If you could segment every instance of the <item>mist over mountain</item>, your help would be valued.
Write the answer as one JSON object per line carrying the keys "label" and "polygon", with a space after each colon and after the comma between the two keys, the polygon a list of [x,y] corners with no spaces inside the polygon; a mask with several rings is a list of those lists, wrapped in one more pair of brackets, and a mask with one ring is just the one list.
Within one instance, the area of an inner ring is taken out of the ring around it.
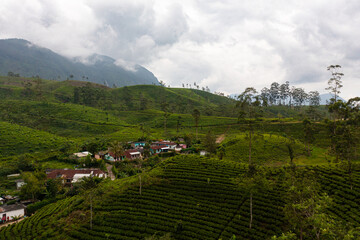
{"label": "mist over mountain", "polygon": [[102,84],[111,87],[115,86],[118,87],[131,85],[148,84],[159,84],[158,80],[153,73],[149,71],[145,68],[139,65],[133,65],[126,62],[120,62],[110,57],[96,54],[94,54],[86,58],[78,58],[70,59],[62,56],[48,49],[37,46],[28,41],[21,39],[7,39],[5,40],[0,40],[0,75],[7,75],[9,71],[26,77],[39,76],[46,79],[62,80],[71,79],[82,80]]}
{"label": "mist over mountain", "polygon": [[[334,97],[334,95],[329,93],[324,93],[326,94],[321,94],[320,97],[321,101],[320,99],[320,104],[323,105],[329,104],[327,103],[331,100],[330,99]],[[337,96],[337,99],[342,101],[345,102],[346,102],[346,100],[339,96]]]}

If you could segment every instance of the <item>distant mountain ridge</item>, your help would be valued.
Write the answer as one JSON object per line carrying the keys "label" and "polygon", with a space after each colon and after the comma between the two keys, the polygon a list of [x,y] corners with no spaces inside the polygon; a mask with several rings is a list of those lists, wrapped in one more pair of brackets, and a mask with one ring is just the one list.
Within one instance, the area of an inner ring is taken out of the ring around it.
{"label": "distant mountain ridge", "polygon": [[[327,103],[331,100],[330,99],[334,97],[334,95],[329,93],[324,93],[326,94],[321,94],[320,97],[321,98],[320,105],[324,105],[329,104]],[[347,102],[347,101],[339,96],[337,96],[337,99],[343,101],[343,102]]]}
{"label": "distant mountain ridge", "polygon": [[6,39],[0,41],[0,75],[6,75],[10,72],[17,73],[24,77],[40,76],[41,78],[59,80],[73,79],[87,81],[105,85],[111,87],[115,86],[118,87],[143,84],[159,84],[158,80],[153,73],[149,71],[145,68],[139,65],[135,65],[128,68],[117,64],[115,59],[102,55],[94,54],[84,59],[77,58],[69,59],[58,54],[48,49],[37,46],[28,41],[21,39]]}

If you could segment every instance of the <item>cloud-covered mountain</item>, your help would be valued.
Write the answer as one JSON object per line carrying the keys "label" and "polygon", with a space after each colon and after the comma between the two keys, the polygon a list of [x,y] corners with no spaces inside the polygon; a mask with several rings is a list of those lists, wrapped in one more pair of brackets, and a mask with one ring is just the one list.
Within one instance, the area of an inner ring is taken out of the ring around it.
{"label": "cloud-covered mountain", "polygon": [[6,75],[10,72],[17,73],[24,77],[39,76],[45,79],[65,80],[70,79],[83,80],[106,85],[111,87],[115,85],[118,87],[130,85],[147,84],[158,84],[157,78],[149,71],[145,68],[139,65],[132,65],[123,61],[118,61],[106,56],[95,54],[85,58],[80,58],[70,59],[62,56],[48,49],[37,46],[28,41],[20,39],[8,39],[4,40],[0,40],[0,75]]}
{"label": "cloud-covered mountain", "polygon": [[[329,103],[327,102],[331,101],[329,100],[334,97],[334,95],[329,93],[324,93],[326,94],[321,94],[320,97],[321,101],[320,102],[321,105],[325,105]],[[346,100],[339,96],[338,95],[337,99],[342,101],[345,102],[346,102]]]}

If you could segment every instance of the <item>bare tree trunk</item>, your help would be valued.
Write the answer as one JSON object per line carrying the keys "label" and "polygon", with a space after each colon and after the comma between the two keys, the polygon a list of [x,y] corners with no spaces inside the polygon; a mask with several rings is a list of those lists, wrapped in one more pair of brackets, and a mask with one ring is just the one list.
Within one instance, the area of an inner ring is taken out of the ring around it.
{"label": "bare tree trunk", "polygon": [[254,194],[250,193],[250,218],[249,229],[252,229],[253,213],[252,212],[252,199],[253,195]]}
{"label": "bare tree trunk", "polygon": [[141,173],[139,176],[139,184],[140,184],[139,189],[139,193],[141,196],[142,190],[142,186],[141,177]]}
{"label": "bare tree trunk", "polygon": [[252,133],[250,129],[249,134],[249,165],[253,164],[252,163],[251,154],[252,154],[251,149],[252,151]]}
{"label": "bare tree trunk", "polygon": [[196,141],[198,138],[198,126],[196,124]]}
{"label": "bare tree trunk", "polygon": [[303,230],[301,226],[300,231],[300,240],[303,240]]}
{"label": "bare tree trunk", "polygon": [[92,202],[92,196],[90,192],[90,229],[92,229],[92,221],[93,217]]}

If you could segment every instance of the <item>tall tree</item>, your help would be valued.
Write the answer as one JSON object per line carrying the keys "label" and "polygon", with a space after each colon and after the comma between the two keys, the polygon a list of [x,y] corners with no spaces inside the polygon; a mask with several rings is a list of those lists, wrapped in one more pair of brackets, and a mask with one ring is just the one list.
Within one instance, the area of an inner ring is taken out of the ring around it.
{"label": "tall tree", "polygon": [[122,144],[118,141],[113,141],[115,142],[111,142],[109,147],[109,151],[110,151],[114,154],[115,158],[116,161],[121,160],[121,156],[122,156],[124,152]]}
{"label": "tall tree", "polygon": [[211,153],[215,153],[216,151],[216,136],[210,131],[209,130],[205,137],[203,141],[203,143],[207,151]]}
{"label": "tall tree", "polygon": [[163,102],[162,107],[163,112],[164,111],[164,134],[166,137],[167,133],[167,121],[171,114],[169,111],[169,104],[167,102]]}
{"label": "tall tree", "polygon": [[308,95],[303,88],[294,88],[292,92],[293,99],[295,102],[297,106],[301,107],[305,102],[307,99]]}
{"label": "tall tree", "polygon": [[318,108],[320,104],[320,96],[318,91],[310,91],[308,95],[309,108],[308,108],[306,112],[309,117],[314,121],[320,117],[320,113],[318,112]]}
{"label": "tall tree", "polygon": [[22,198],[27,199],[31,198],[33,202],[34,201],[39,198],[40,194],[46,190],[45,187],[45,181],[46,177],[45,173],[39,172],[40,171],[38,171],[32,172],[23,172],[21,177],[25,180],[24,181],[26,184],[21,187],[21,193]]}
{"label": "tall tree", "polygon": [[273,106],[274,103],[275,105],[279,102],[277,102],[280,98],[280,87],[279,83],[275,82],[273,82],[270,87],[270,102]]}
{"label": "tall tree", "polygon": [[318,91],[310,91],[308,95],[308,97],[309,105],[312,106],[316,107],[320,105],[320,99],[321,101],[320,95]]}
{"label": "tall tree", "polygon": [[200,118],[200,111],[198,109],[194,109],[192,115],[194,119],[195,123],[196,133],[195,137],[196,135],[196,141],[198,137],[198,126]]}
{"label": "tall tree", "polygon": [[268,88],[264,87],[261,91],[260,97],[261,95],[262,105],[263,107],[267,107],[269,103],[270,90]]}
{"label": "tall tree", "polygon": [[311,154],[310,148],[310,144],[312,144],[314,142],[315,138],[315,130],[313,125],[311,121],[307,119],[305,119],[303,120],[304,134],[304,139],[307,150],[307,153],[309,157]]}
{"label": "tall tree", "polygon": [[[238,96],[238,100],[237,105],[240,108],[238,120],[240,121],[240,119],[245,120],[246,115],[250,118],[255,118],[261,116],[260,105],[259,96],[256,96],[257,92],[255,88],[250,87],[245,89],[245,91]],[[253,124],[253,120],[250,119],[248,122],[249,129],[248,130],[248,135],[247,137],[249,141],[249,163],[251,166],[252,162],[252,144],[254,133]]]}
{"label": "tall tree", "polygon": [[181,126],[183,121],[181,116],[178,116],[177,120],[176,129],[177,133],[179,133],[179,130]]}
{"label": "tall tree", "polygon": [[258,193],[262,191],[270,190],[272,185],[271,182],[267,180],[265,172],[260,168],[253,165],[249,165],[249,171],[244,174],[234,179],[234,183],[237,185],[238,189],[248,197],[249,197],[249,211],[250,215],[249,224],[249,229],[252,229],[253,219],[253,200],[254,202],[253,196]]}
{"label": "tall tree", "polygon": [[285,197],[286,203],[284,209],[285,217],[299,238],[301,240],[306,236],[307,239],[320,239],[321,234],[326,234],[327,225],[331,220],[330,216],[326,214],[326,210],[331,204],[332,200],[325,194],[320,194],[318,185],[314,177],[310,174],[306,174],[303,172],[298,172],[295,178],[292,177],[288,179],[287,184],[288,191]]}
{"label": "tall tree", "polygon": [[280,99],[282,100],[282,104],[285,105],[286,103],[286,101],[289,95],[290,90],[289,86],[289,82],[287,80],[285,83],[280,85]]}
{"label": "tall tree", "polygon": [[330,85],[325,89],[328,90],[334,95],[334,96],[332,101],[335,102],[338,100],[338,94],[340,93],[340,89],[343,87],[341,78],[345,75],[339,71],[341,67],[340,65],[331,65],[327,67],[327,70],[331,72],[331,77],[328,81],[328,85]]}

